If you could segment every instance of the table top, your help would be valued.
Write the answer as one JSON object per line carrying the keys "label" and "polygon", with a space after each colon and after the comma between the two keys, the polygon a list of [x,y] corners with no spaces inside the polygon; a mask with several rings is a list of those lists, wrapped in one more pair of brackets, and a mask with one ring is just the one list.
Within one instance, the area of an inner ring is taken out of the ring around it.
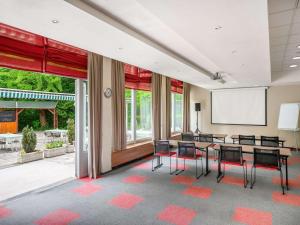
{"label": "table top", "polygon": [[229,144],[216,144],[212,147],[217,150],[221,149],[220,148],[220,145],[227,146],[233,146],[237,147],[241,146],[244,153],[252,153],[253,155],[254,149],[254,148],[265,149],[265,150],[278,149],[280,150],[280,155],[283,156],[291,156],[291,150],[288,148],[273,147],[269,147],[254,145],[247,145]]}
{"label": "table top", "polygon": [[[232,134],[231,139],[239,139],[239,135],[233,135]],[[285,142],[286,140],[282,138],[279,137],[279,141],[281,142]],[[255,136],[256,141],[257,140],[260,140],[261,138],[261,136]]]}
{"label": "table top", "polygon": [[64,132],[67,132],[67,130],[61,129],[53,129],[51,130],[45,130],[45,132],[62,132],[60,133]]}
{"label": "table top", "polygon": [[206,148],[212,145],[212,143],[207,142],[203,142],[189,141],[173,140],[169,140],[169,143],[174,146],[178,146],[178,142],[184,142],[191,143],[195,143],[195,147],[200,148]]}
{"label": "table top", "polygon": [[[229,135],[226,134],[212,134],[214,138],[225,138]],[[198,136],[200,134],[205,134],[203,135],[208,134],[210,133],[202,133],[202,132],[198,134],[196,133],[194,133],[194,136]]]}
{"label": "table top", "polygon": [[19,134],[5,133],[7,134],[0,134],[0,138],[3,138],[1,139],[6,138],[22,138],[23,135]]}

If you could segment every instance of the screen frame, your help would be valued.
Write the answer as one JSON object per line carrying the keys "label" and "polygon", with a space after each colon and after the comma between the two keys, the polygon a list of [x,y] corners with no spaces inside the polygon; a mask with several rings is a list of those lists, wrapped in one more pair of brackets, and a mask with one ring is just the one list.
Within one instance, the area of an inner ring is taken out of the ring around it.
{"label": "screen frame", "polygon": [[[229,125],[246,126],[257,126],[264,127],[268,126],[268,122],[267,115],[268,109],[267,105],[268,97],[267,97],[268,95],[267,88],[265,88],[265,124],[238,124],[232,123],[234,124],[228,123],[214,123],[212,120],[212,102],[213,104],[212,99],[212,91],[210,91],[210,107],[211,113],[210,112],[211,116],[210,114],[211,120],[211,124],[214,125]],[[228,89],[243,89],[241,88],[225,88]],[[257,88],[256,86],[255,88]]]}

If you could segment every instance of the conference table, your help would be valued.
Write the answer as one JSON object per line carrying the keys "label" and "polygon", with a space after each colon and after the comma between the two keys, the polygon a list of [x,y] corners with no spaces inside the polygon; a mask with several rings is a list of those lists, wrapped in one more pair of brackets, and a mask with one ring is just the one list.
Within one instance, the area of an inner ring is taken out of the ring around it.
{"label": "conference table", "polygon": [[[226,134],[212,134],[214,139],[216,139],[221,140],[224,144],[225,142],[225,140],[228,135]],[[194,137],[196,141],[199,136],[199,134],[207,135],[209,133],[205,133],[199,132],[201,133],[196,134],[198,133],[194,133]]]}
{"label": "conference table", "polygon": [[[206,154],[205,159],[206,163],[205,168],[205,174],[203,175],[207,176],[210,172],[209,165],[209,163],[208,148],[213,145],[212,143],[208,142],[199,142],[195,141],[192,143],[195,143],[195,147],[199,149],[205,150]],[[187,142],[191,143],[193,141],[189,141],[173,140],[169,140],[169,144],[173,147],[177,147],[178,146],[178,142]]]}
{"label": "conference table", "polygon": [[[239,142],[239,135],[232,135],[231,138],[233,140],[233,144],[235,144]],[[282,138],[279,138],[279,142],[281,145],[281,147],[284,147],[284,143],[286,140]],[[260,141],[261,140],[261,136],[255,136],[255,140],[258,141]]]}
{"label": "conference table", "polygon": [[[269,147],[254,145],[248,145],[230,144],[221,144],[224,146],[234,146],[238,147],[241,146],[242,148],[242,152],[244,153],[253,154],[254,152],[254,148],[265,149],[265,150],[278,149],[280,150],[280,155],[285,165],[286,181],[286,185],[287,189],[289,189],[288,182],[288,164],[287,160],[292,154],[291,155],[291,150],[288,148],[278,147],[280,148]],[[221,169],[221,165],[219,161],[218,166],[218,173],[217,178],[219,178],[222,174]],[[219,151],[221,145],[219,144],[215,144],[213,147],[214,149]]]}

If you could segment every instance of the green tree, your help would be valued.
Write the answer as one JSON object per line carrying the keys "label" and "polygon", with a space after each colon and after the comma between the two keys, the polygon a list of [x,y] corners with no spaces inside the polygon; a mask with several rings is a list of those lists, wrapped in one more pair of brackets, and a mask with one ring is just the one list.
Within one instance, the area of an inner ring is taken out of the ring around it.
{"label": "green tree", "polygon": [[[5,68],[0,68],[0,88],[9,88],[14,89],[29,90],[51,92],[74,93],[75,89],[75,84],[74,79],[57,76],[27,71],[17,70]],[[19,129],[21,129],[27,125],[31,126],[35,129],[44,129],[48,128],[53,121],[52,114],[46,111],[30,110],[25,110],[20,114],[19,123]],[[68,101],[59,101],[57,106],[58,118],[58,124],[60,128],[66,128],[67,124],[66,123],[69,118],[74,119],[74,102]],[[0,99],[3,100],[9,100],[7,99]]]}

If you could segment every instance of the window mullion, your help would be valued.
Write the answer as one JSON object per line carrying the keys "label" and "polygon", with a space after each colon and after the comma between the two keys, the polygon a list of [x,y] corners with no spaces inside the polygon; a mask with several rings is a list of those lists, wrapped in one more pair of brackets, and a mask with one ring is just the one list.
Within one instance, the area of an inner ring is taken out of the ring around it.
{"label": "window mullion", "polygon": [[132,120],[132,131],[133,141],[136,141],[136,90],[132,89],[132,116],[131,114]]}

